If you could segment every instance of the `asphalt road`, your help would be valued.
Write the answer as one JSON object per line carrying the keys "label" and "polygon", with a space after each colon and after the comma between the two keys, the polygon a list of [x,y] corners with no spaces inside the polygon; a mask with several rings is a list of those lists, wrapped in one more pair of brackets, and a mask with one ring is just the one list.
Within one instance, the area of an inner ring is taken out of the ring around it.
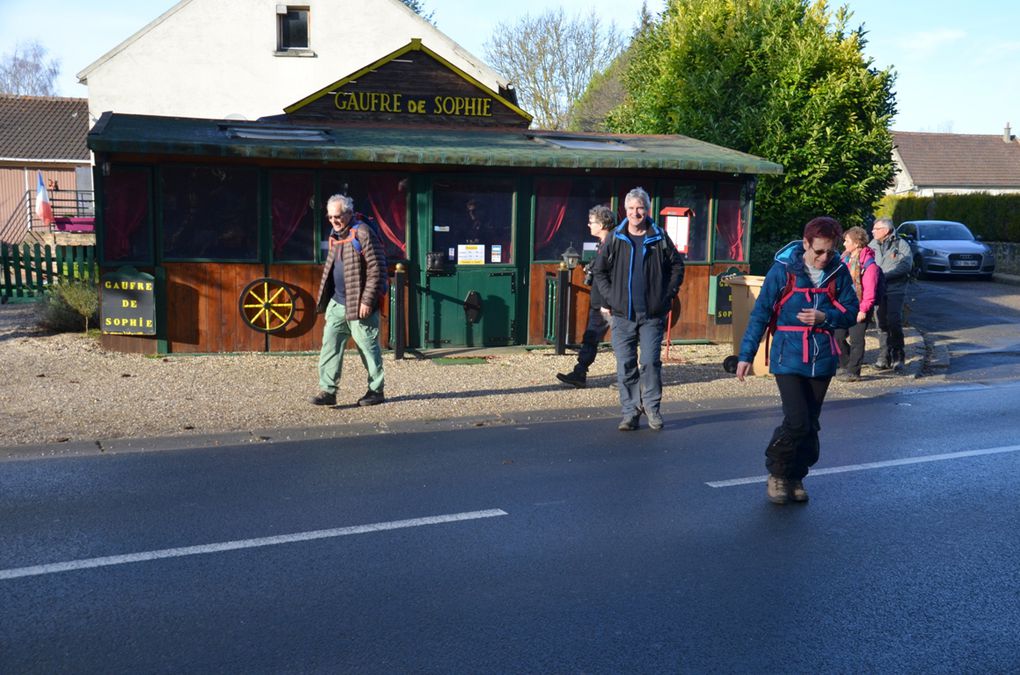
{"label": "asphalt road", "polygon": [[908,319],[930,338],[937,341],[948,348],[951,355],[947,378],[960,382],[990,382],[1020,379],[1020,287],[996,283],[955,279],[934,281],[914,281],[909,288],[908,299],[910,310]]}
{"label": "asphalt road", "polygon": [[301,443],[1,462],[0,475],[0,672],[666,672],[1014,672],[1020,669],[1020,450],[1017,418],[1020,384],[1004,382],[905,391],[874,399],[833,402],[823,411],[822,460],[805,483],[813,497],[808,505],[771,506],[764,497],[763,447],[777,419],[777,409],[739,401],[710,412],[668,408],[664,432],[618,433],[615,414],[596,420]]}

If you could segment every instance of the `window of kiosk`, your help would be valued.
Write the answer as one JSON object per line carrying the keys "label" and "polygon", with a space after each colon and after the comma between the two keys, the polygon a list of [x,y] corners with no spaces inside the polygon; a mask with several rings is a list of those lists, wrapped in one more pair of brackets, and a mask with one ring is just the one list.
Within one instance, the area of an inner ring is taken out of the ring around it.
{"label": "window of kiosk", "polygon": [[[348,195],[353,201],[355,212],[378,231],[383,242],[387,260],[391,264],[406,258],[406,242],[408,198],[408,179],[406,174],[381,172],[323,172],[320,177],[321,188],[320,192],[322,204],[320,208],[324,214],[329,197],[336,194]],[[328,238],[331,226],[323,216],[320,246],[324,253],[328,248]]]}
{"label": "window of kiosk", "polygon": [[715,232],[714,261],[748,262],[749,225],[751,203],[749,186],[745,183],[721,183],[718,187],[718,202]]}
{"label": "window of kiosk", "polygon": [[685,242],[687,250],[685,260],[689,262],[704,262],[708,260],[709,207],[712,186],[709,182],[679,181],[663,181],[659,187],[660,202],[658,210],[668,207],[686,207],[692,212],[687,223],[687,242],[675,241],[682,251]]}
{"label": "window of kiosk", "polygon": [[559,262],[563,253],[571,246],[586,259],[593,256],[597,242],[591,235],[588,225],[588,211],[598,205],[609,207],[612,199],[612,188],[610,180],[605,178],[549,178],[536,178],[534,186],[535,200],[535,215],[533,261]]}
{"label": "window of kiosk", "polygon": [[450,179],[438,178],[433,185],[432,242],[431,251],[445,255],[446,261],[460,265],[512,264],[512,232],[514,193],[515,183],[509,179],[492,179],[478,178]]}
{"label": "window of kiosk", "polygon": [[160,169],[163,258],[167,260],[209,260],[254,261],[258,259],[258,211],[259,197],[257,169],[242,167],[200,167],[165,165]]}
{"label": "window of kiosk", "polygon": [[314,198],[315,178],[314,172],[276,171],[270,174],[270,197],[272,252],[272,261],[311,262],[316,261],[315,202]]}
{"label": "window of kiosk", "polygon": [[109,174],[103,178],[103,263],[151,263],[153,258],[152,249],[152,229],[150,207],[150,188],[151,170],[146,167],[134,167],[113,164],[110,168]]}

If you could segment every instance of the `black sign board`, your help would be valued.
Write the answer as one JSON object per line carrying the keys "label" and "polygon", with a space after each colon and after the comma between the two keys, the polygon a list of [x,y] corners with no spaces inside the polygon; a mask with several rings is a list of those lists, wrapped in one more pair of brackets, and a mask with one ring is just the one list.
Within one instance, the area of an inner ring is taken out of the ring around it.
{"label": "black sign board", "polygon": [[732,306],[732,289],[727,282],[727,280],[740,274],[739,269],[732,267],[722,274],[716,276],[716,289],[715,320],[717,325],[727,325],[732,324],[733,319]]}
{"label": "black sign board", "polygon": [[153,275],[141,272],[132,267],[122,267],[118,271],[101,276],[101,327],[103,333],[133,335],[155,335],[155,284]]}

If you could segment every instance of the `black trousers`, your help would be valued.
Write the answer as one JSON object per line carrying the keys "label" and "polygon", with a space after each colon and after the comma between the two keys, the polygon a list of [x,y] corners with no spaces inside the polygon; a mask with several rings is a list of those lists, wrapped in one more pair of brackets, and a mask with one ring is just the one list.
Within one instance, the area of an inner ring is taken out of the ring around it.
{"label": "black trousers", "polygon": [[599,343],[605,338],[610,326],[600,309],[594,307],[589,309],[587,325],[582,337],[582,343],[578,355],[578,361],[574,369],[574,374],[585,376],[589,368],[595,360]]}
{"label": "black trousers", "polygon": [[803,479],[819,457],[819,418],[822,406],[831,378],[811,378],[798,375],[776,375],[775,377],[781,398],[784,417],[782,424],[776,428],[771,441],[766,449],[766,467],[770,474],[783,478],[795,480]]}
{"label": "black trousers", "polygon": [[891,294],[887,293],[881,300],[876,310],[876,317],[879,330],[879,360],[893,361],[898,357],[902,358],[904,353],[903,313],[904,293]]}
{"label": "black trousers", "polygon": [[833,334],[840,349],[839,361],[840,367],[855,375],[860,375],[865,353],[865,346],[866,330],[870,323],[870,313],[865,321],[857,324],[848,329],[836,329]]}

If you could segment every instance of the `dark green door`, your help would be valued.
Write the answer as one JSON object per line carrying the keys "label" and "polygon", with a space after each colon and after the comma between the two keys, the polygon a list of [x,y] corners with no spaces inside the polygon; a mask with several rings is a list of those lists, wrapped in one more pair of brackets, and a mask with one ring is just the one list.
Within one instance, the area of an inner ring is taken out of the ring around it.
{"label": "dark green door", "polygon": [[478,347],[515,344],[518,279],[514,247],[514,181],[506,178],[437,177],[432,180],[429,214],[429,245],[424,247],[425,293],[423,312],[423,333],[425,347]]}

